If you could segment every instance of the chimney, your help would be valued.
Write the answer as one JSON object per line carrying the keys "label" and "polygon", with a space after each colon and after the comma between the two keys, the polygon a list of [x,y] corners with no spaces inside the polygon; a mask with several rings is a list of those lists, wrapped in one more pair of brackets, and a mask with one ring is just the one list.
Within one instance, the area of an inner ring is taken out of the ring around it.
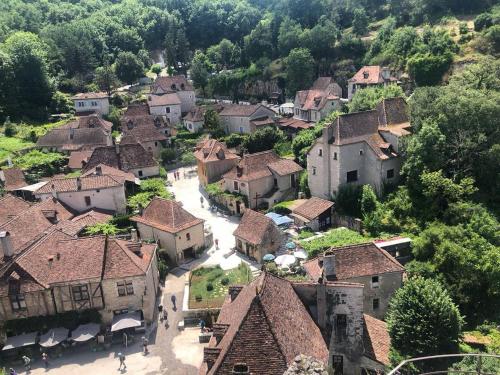
{"label": "chimney", "polygon": [[137,231],[134,227],[134,229],[131,229],[131,241],[136,242],[138,242],[138,236]]}
{"label": "chimney", "polygon": [[337,279],[336,274],[336,263],[335,254],[331,253],[325,253],[323,259],[323,275],[327,282],[328,281],[333,281]]}
{"label": "chimney", "polygon": [[102,174],[102,168],[99,164],[98,166],[96,166],[95,174],[98,176],[101,176]]}
{"label": "chimney", "polygon": [[77,190],[81,190],[82,189],[82,185],[80,177],[76,177],[76,180]]}
{"label": "chimney", "polygon": [[237,173],[237,177],[241,177],[243,173],[243,168],[239,166],[236,166]]}
{"label": "chimney", "polygon": [[74,128],[70,128],[69,135],[70,140],[73,140],[74,138]]}
{"label": "chimney", "polygon": [[234,286],[230,286],[228,292],[230,296],[232,302],[235,300],[243,288],[242,286],[236,285],[232,285]]}
{"label": "chimney", "polygon": [[55,186],[53,183],[51,186],[51,190],[52,196],[55,200],[59,197],[57,196],[58,194],[56,188],[55,190]]}
{"label": "chimney", "polygon": [[144,209],[143,208],[141,204],[139,202],[138,207],[138,214],[142,216],[143,214]]}
{"label": "chimney", "polygon": [[390,79],[390,71],[389,67],[382,67],[381,72],[382,77],[385,81],[386,80]]}
{"label": "chimney", "polygon": [[115,142],[115,151],[118,156],[120,153],[120,144]]}
{"label": "chimney", "polygon": [[2,251],[3,257],[4,258],[9,258],[13,256],[14,255],[14,251],[11,240],[10,235],[10,233],[6,231],[2,231],[1,233],[0,231],[0,243]]}
{"label": "chimney", "polygon": [[13,163],[10,155],[7,159],[8,165],[9,168],[13,167]]}

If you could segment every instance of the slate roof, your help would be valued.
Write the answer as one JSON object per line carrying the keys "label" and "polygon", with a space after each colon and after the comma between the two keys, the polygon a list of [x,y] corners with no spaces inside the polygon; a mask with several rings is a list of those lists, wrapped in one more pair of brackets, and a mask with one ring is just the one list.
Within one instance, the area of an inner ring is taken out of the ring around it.
{"label": "slate roof", "polygon": [[331,201],[326,200],[316,197],[312,197],[291,211],[298,215],[309,220],[313,220],[332,207],[335,204]]}
{"label": "slate roof", "polygon": [[[347,81],[352,82],[358,84],[378,84],[386,82],[382,75],[382,66],[363,66],[352,78]],[[395,77],[391,76],[387,81],[398,81]],[[368,74],[367,78],[363,77],[366,72]]]}
{"label": "slate roof", "polygon": [[389,357],[389,353],[391,342],[386,323],[364,313],[364,330],[363,341],[365,350],[364,355],[384,365],[390,365]]}
{"label": "slate roof", "polygon": [[101,99],[108,98],[110,97],[106,94],[108,93],[100,92],[89,92],[87,93],[79,93],[75,95],[70,99],[75,100],[94,99]]}
{"label": "slate roof", "polygon": [[259,245],[265,242],[265,240],[275,238],[276,234],[281,235],[280,231],[272,220],[263,214],[247,208],[237,228],[233,233],[233,235],[255,245]]}
{"label": "slate roof", "polygon": [[217,324],[227,325],[227,330],[219,343],[212,341],[209,347],[220,351],[212,368],[207,372],[205,367],[199,372],[205,374],[224,374],[231,373],[233,365],[237,363],[246,363],[252,374],[281,375],[285,372],[295,357],[300,354],[311,356],[325,363],[328,361],[328,348],[319,329],[294,290],[290,282],[265,272],[242,290],[233,301],[228,297],[225,302],[218,317]]}
{"label": "slate roof", "polygon": [[181,91],[194,91],[193,86],[189,82],[184,75],[178,75],[176,76],[158,76],[153,84],[152,88],[152,92],[154,92],[159,88],[166,92]]}
{"label": "slate roof", "polygon": [[9,169],[4,169],[0,171],[0,179],[2,182],[6,191],[12,191],[28,185],[25,180],[24,174],[22,170],[18,168],[7,168]]}
{"label": "slate roof", "polygon": [[273,150],[269,150],[252,154],[245,154],[238,164],[238,165],[222,176],[225,178],[233,179],[241,181],[249,181],[267,177],[272,175],[271,169],[280,175],[283,175],[303,170],[301,166],[290,160],[280,158]]}
{"label": "slate roof", "polygon": [[178,202],[157,197],[155,197],[144,210],[142,214],[131,217],[130,220],[154,227],[160,230],[171,233],[176,233],[180,231],[194,226],[203,223],[202,219],[197,218],[184,209],[182,207]]}
{"label": "slate roof", "polygon": [[87,170],[86,172],[81,175],[81,177],[93,176],[98,175],[97,170],[99,166],[101,170],[100,175],[106,175],[111,176],[115,180],[119,182],[127,182],[136,183],[136,178],[132,173],[126,172],[110,166],[103,164],[99,164],[92,168]]}
{"label": "slate roof", "polygon": [[195,159],[205,162],[211,162],[215,161],[224,160],[239,159],[239,156],[229,151],[224,143],[220,142],[215,139],[206,139],[198,144],[194,153]]}
{"label": "slate roof", "polygon": [[71,152],[68,163],[68,167],[72,169],[79,169],[83,168],[84,163],[86,163],[92,154],[92,150],[88,150],[84,151],[75,151]]}
{"label": "slate roof", "polygon": [[59,193],[66,192],[71,192],[91,190],[102,189],[123,186],[123,181],[118,181],[109,175],[88,175],[83,177],[65,178],[60,178],[52,179],[46,184],[34,192],[36,194],[51,194],[54,190]]}
{"label": "slate roof", "polygon": [[6,194],[6,195],[0,198],[0,225],[10,220],[23,212],[27,210],[31,207],[30,203],[22,199],[17,197],[10,194]]}
{"label": "slate roof", "polygon": [[[337,280],[348,280],[352,278],[375,275],[393,272],[404,272],[404,267],[394,258],[384,250],[379,248],[373,243],[365,243],[361,244],[332,248],[325,253],[331,254],[335,254],[336,270],[336,274]],[[304,262],[303,265],[310,277],[314,280],[318,280],[322,275],[322,268],[319,264],[318,257]]]}
{"label": "slate roof", "polygon": [[176,93],[167,93],[165,94],[158,95],[152,94],[148,95],[148,105],[151,107],[156,106],[181,105],[181,101],[179,97]]}
{"label": "slate roof", "polygon": [[109,133],[101,128],[59,128],[51,130],[43,136],[38,139],[37,143],[37,147],[61,147],[66,150],[77,150],[85,146],[90,146],[95,147],[107,145],[109,140]]}
{"label": "slate roof", "polygon": [[232,104],[228,104],[230,105],[224,105],[224,107],[220,113],[218,114],[221,116],[229,116],[248,117],[255,113],[260,107],[264,107],[260,104],[252,105]]}
{"label": "slate roof", "polygon": [[[134,144],[128,144],[115,146],[99,147],[94,150],[86,165],[83,169],[83,174],[100,164],[104,164],[124,171],[128,171],[141,168],[157,166],[158,164],[154,159],[151,153],[146,151],[139,143]],[[116,147],[118,147],[119,153],[116,152]]]}

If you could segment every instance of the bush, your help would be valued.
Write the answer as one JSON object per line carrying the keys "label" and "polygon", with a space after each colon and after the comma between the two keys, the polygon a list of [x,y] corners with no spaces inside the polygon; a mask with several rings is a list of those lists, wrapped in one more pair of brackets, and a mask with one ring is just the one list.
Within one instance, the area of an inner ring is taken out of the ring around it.
{"label": "bush", "polygon": [[360,217],[361,212],[360,201],[362,190],[362,186],[358,185],[352,185],[348,184],[340,187],[338,192],[335,198],[336,206],[336,210],[341,214],[343,214],[356,217]]}
{"label": "bush", "polygon": [[248,135],[241,134],[237,133],[232,133],[223,140],[228,148],[233,148],[243,144],[248,137]]}
{"label": "bush", "polygon": [[153,66],[152,64],[150,71],[151,69],[151,72],[156,74],[160,74],[162,70],[161,66],[158,64],[154,64]]}
{"label": "bush", "polygon": [[35,177],[40,177],[51,176],[58,173],[61,173],[64,166],[67,160],[64,155],[57,153],[45,153],[38,150],[33,150],[15,159],[14,164],[24,170],[27,170],[29,174],[37,175]]}
{"label": "bush", "polygon": [[212,283],[207,283],[206,288],[207,291],[209,292],[213,291],[214,288]]}
{"label": "bush", "polygon": [[161,159],[164,164],[172,163],[176,158],[176,151],[172,148],[165,148],[161,150],[161,154],[160,155]]}
{"label": "bush", "polygon": [[229,278],[225,277],[221,279],[221,284],[225,286],[227,286],[228,285],[230,281]]}
{"label": "bush", "polygon": [[168,267],[166,261],[162,259],[159,259],[158,262],[158,268],[160,279],[164,280],[168,274]]}
{"label": "bush", "polygon": [[484,13],[477,16],[474,21],[474,30],[477,31],[481,31],[493,25],[493,19],[491,15],[487,13]]}
{"label": "bush", "polygon": [[468,23],[463,22],[461,24],[460,22],[459,29],[459,33],[462,35],[464,35],[468,33],[469,31],[467,24]]}
{"label": "bush", "polygon": [[4,125],[4,135],[7,137],[12,137],[16,135],[17,131],[16,127],[11,122],[7,120],[5,124]]}

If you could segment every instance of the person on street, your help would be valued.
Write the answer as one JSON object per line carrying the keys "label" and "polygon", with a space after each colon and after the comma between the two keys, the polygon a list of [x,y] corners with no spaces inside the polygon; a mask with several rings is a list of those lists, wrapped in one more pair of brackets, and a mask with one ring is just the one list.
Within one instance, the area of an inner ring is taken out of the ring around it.
{"label": "person on street", "polygon": [[216,249],[217,251],[219,248],[219,243],[218,239],[216,239],[214,240]]}
{"label": "person on street", "polygon": [[203,208],[204,206],[204,199],[202,195],[200,198],[201,207]]}
{"label": "person on street", "polygon": [[26,371],[30,371],[31,369],[31,359],[29,357],[25,356],[22,357],[24,365]]}
{"label": "person on street", "polygon": [[144,355],[147,355],[148,353],[148,340],[147,338],[143,336],[142,339],[143,347],[143,351]]}
{"label": "person on street", "polygon": [[171,299],[171,301],[173,305],[173,309],[175,312],[176,308],[176,298],[174,294],[172,294]]}
{"label": "person on street", "polygon": [[48,357],[47,353],[43,352],[42,355],[42,360],[44,364],[46,369],[49,367]]}
{"label": "person on street", "polygon": [[118,370],[122,370],[122,366],[124,371],[124,369],[126,369],[125,359],[125,355],[120,352],[119,354],[118,352],[119,362],[120,360],[120,365]]}
{"label": "person on street", "polygon": [[205,322],[202,318],[200,321],[201,332],[203,333],[205,330]]}

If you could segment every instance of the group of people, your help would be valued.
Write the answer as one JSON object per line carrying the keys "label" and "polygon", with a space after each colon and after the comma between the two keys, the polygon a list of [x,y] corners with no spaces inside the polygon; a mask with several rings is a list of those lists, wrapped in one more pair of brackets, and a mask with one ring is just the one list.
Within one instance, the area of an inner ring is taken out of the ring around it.
{"label": "group of people", "polygon": [[179,171],[175,171],[173,172],[174,176],[174,180],[180,180],[180,173]]}

